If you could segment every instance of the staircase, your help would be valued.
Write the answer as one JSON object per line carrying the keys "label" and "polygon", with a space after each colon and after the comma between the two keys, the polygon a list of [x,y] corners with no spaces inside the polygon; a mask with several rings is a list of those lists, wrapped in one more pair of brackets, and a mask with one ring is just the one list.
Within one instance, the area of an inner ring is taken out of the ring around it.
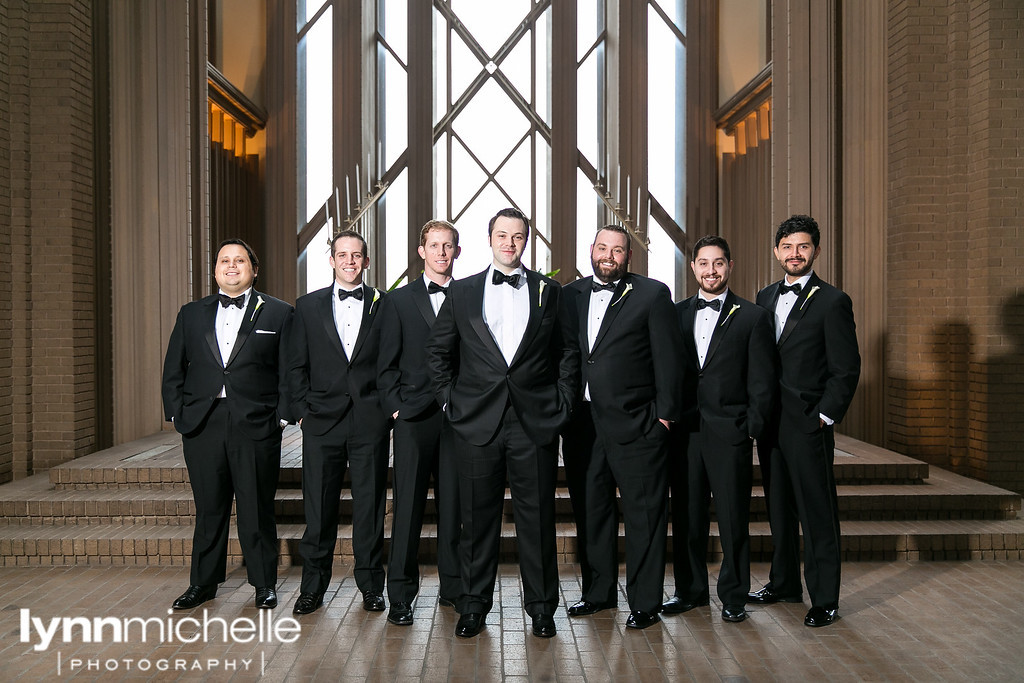
{"label": "staircase", "polygon": [[[71,565],[80,564],[182,566],[190,562],[194,507],[178,434],[163,432],[75,460],[43,473],[0,486],[0,562],[5,566]],[[837,435],[835,468],[842,524],[844,560],[923,560],[1022,559],[1024,555],[1024,519],[1020,519],[1020,495],[947,472],[881,448]],[[285,429],[277,507],[282,566],[299,562],[298,545],[303,529],[301,482],[301,431],[293,426]],[[575,532],[568,493],[560,470],[560,487],[556,493],[558,561],[575,562]],[[754,561],[770,560],[771,542],[757,465],[752,505],[751,552]],[[344,490],[336,559],[351,562],[351,501],[348,489]],[[516,561],[517,555],[511,505],[507,492],[500,553],[502,561]],[[431,563],[436,556],[433,504],[429,503],[420,556]],[[241,564],[241,551],[233,531],[229,549],[229,564]],[[716,527],[712,525],[709,560],[720,559]],[[390,504],[386,526],[390,530]]]}

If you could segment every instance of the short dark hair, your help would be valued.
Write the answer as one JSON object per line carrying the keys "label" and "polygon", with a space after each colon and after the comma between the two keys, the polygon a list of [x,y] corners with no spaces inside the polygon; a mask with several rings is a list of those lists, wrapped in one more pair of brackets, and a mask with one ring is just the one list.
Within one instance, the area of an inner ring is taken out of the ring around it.
{"label": "short dark hair", "polygon": [[419,243],[420,246],[425,246],[428,233],[433,230],[446,230],[451,232],[453,236],[453,243],[456,248],[459,244],[459,231],[448,221],[440,219],[432,219],[425,224],[421,229]]}
{"label": "short dark hair", "polygon": [[603,231],[612,231],[624,235],[627,241],[627,249],[630,249],[631,240],[631,236],[624,226],[617,224],[609,224],[599,228],[595,233],[595,241],[596,239],[596,235]]}
{"label": "short dark hair", "polygon": [[727,261],[731,261],[731,252],[728,243],[723,237],[716,235],[706,235],[697,240],[693,247],[691,262],[695,262],[698,254],[702,248],[711,246],[720,248],[723,252]]}
{"label": "short dark hair", "polygon": [[529,232],[530,228],[529,221],[524,213],[518,209],[513,207],[509,207],[498,211],[496,215],[489,220],[488,227],[488,238],[492,233],[494,224],[499,217],[503,217],[521,220],[525,228],[525,237],[529,238]]}
{"label": "short dark hair", "polygon": [[330,255],[333,257],[336,248],[337,240],[344,238],[353,238],[357,239],[361,242],[362,248],[361,250],[364,258],[367,256],[367,243],[363,236],[354,230],[346,229],[335,234],[330,243]]}
{"label": "short dark hair", "polygon": [[253,269],[254,277],[256,276],[259,266],[259,260],[252,248],[246,242],[239,238],[229,238],[222,241],[218,246],[217,255],[225,246],[232,245],[237,245],[243,247],[247,253],[249,259]]}
{"label": "short dark hair", "polygon": [[781,223],[778,228],[775,237],[775,246],[777,247],[783,238],[796,233],[807,233],[811,236],[814,247],[818,247],[820,240],[820,232],[817,222],[811,217],[807,215],[798,214],[792,216]]}

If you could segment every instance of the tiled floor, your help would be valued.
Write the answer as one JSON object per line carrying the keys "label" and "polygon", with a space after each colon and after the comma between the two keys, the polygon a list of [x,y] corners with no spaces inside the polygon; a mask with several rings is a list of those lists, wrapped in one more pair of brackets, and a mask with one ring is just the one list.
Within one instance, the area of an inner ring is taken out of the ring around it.
{"label": "tiled floor", "polygon": [[[619,610],[570,620],[562,608],[556,616],[558,635],[547,641],[530,636],[516,565],[502,565],[495,611],[482,635],[465,641],[452,636],[457,616],[451,609],[436,606],[437,574],[427,567],[412,627],[389,626],[384,613],[364,613],[348,566],[338,565],[326,608],[300,619],[301,631],[294,641],[237,630],[235,642],[220,643],[224,625],[210,624],[211,643],[191,642],[198,628],[185,617],[203,618],[203,609],[170,615],[167,608],[189,581],[186,567],[65,567],[0,569],[0,680],[267,680],[401,680],[460,681],[781,680],[877,681],[898,680],[1021,680],[1024,676],[1024,631],[1019,610],[1024,601],[1024,561],[845,564],[840,620],[831,627],[811,630],[802,625],[805,605],[750,606],[750,619],[738,625],[722,622],[717,604],[671,618],[642,632],[626,631],[624,587]],[[207,616],[243,630],[250,619],[265,630],[287,627],[301,572],[293,566],[281,576],[282,605],[271,613],[255,611],[243,569],[234,569],[215,600],[206,604]],[[141,643],[140,626],[129,627],[128,643],[116,643],[108,624],[97,642],[85,642],[80,624],[72,627],[70,642],[62,642],[61,620],[66,617],[110,618],[119,623],[132,617],[172,621],[178,636],[160,638],[151,622],[148,641]],[[578,576],[574,565],[560,566],[563,604],[579,599]],[[755,587],[766,579],[767,564],[752,567]],[[54,636],[49,646],[36,652],[41,630]]]}

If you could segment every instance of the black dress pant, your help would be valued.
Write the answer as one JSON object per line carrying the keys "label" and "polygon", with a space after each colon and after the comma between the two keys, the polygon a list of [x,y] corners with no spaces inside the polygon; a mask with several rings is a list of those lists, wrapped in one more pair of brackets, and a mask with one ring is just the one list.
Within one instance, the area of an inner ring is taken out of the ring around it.
{"label": "black dress pant", "polygon": [[274,587],[277,581],[278,543],[274,504],[280,469],[281,451],[281,430],[275,430],[267,439],[253,440],[233,422],[225,400],[216,400],[204,423],[196,432],[182,438],[184,456],[196,507],[190,580],[193,585],[214,586],[226,579],[226,560],[232,500],[236,502],[238,534],[249,583],[257,587]]}

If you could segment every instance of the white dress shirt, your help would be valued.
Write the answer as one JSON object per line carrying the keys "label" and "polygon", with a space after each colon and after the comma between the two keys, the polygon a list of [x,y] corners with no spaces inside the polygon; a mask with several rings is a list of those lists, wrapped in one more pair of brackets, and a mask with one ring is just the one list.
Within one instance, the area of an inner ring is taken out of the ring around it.
{"label": "white dress shirt", "polygon": [[[785,327],[786,322],[794,306],[800,295],[795,294],[791,292],[779,295],[774,311],[775,325],[775,333],[776,341],[779,340]],[[784,279],[783,283],[789,285],[800,283],[801,287],[801,296],[805,292],[808,283],[813,273],[813,271],[798,279],[794,283],[790,283]]]}
{"label": "white dress shirt", "polygon": [[[441,292],[430,293],[428,288],[428,297],[435,315],[437,315],[446,298],[446,294]],[[423,278],[425,286],[429,288],[429,287],[432,282],[424,273]],[[441,286],[447,290],[452,281],[452,278],[448,278]]]}
{"label": "white dress shirt", "polygon": [[[343,301],[339,300],[337,293],[339,289],[346,291],[353,291],[361,286],[350,290],[335,281],[332,293],[333,308],[335,324],[347,358],[351,362],[355,344],[359,334],[362,318],[364,301],[349,297]],[[364,298],[367,294],[364,289]]]}
{"label": "white dress shirt", "polygon": [[[615,291],[599,290],[601,291],[591,291],[589,300],[587,333],[588,343],[588,351],[592,351],[603,320]],[[592,400],[589,391],[589,382],[584,386],[584,398],[588,401]],[[602,282],[595,277],[593,281],[603,284],[609,284]],[[618,286],[619,281],[617,280],[610,284]]]}
{"label": "white dress shirt", "polygon": [[698,355],[699,367],[703,368],[705,363],[712,336],[725,306],[725,299],[728,293],[728,287],[721,294],[708,298],[702,290],[698,292],[698,298],[707,301],[720,300],[720,310],[717,311],[710,307],[706,307],[696,312],[694,323],[694,339]]}
{"label": "white dress shirt", "polygon": [[484,321],[508,364],[510,365],[523,338],[529,321],[530,303],[528,286],[524,269],[520,266],[508,275],[519,274],[518,284],[514,288],[508,284],[493,285],[492,280],[494,268],[493,264],[488,270],[484,287],[483,308]]}
{"label": "white dress shirt", "polygon": [[[237,339],[238,332],[243,321],[245,312],[248,306],[251,287],[243,293],[244,298],[243,309],[233,305],[225,307],[218,302],[215,324],[216,335],[221,357],[222,365],[226,365]],[[217,398],[226,398],[226,386],[223,386]],[[225,293],[219,290],[219,294]]]}

